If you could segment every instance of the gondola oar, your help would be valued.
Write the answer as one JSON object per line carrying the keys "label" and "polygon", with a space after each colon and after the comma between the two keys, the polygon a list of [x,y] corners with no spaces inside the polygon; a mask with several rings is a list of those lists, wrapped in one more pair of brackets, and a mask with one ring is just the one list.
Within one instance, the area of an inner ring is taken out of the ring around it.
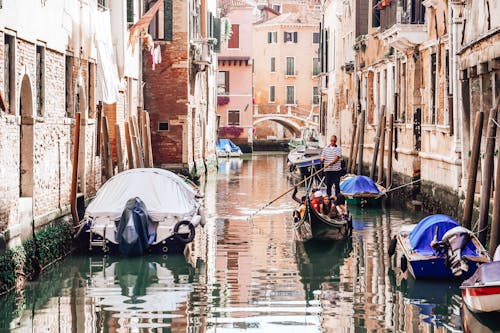
{"label": "gondola oar", "polygon": [[290,188],[283,193],[278,196],[274,199],[270,201],[262,207],[248,217],[248,219],[251,219],[257,214],[268,207],[275,202],[296,188],[304,183],[308,180],[315,176],[329,167],[335,163],[333,161],[325,166],[321,169],[307,177]]}

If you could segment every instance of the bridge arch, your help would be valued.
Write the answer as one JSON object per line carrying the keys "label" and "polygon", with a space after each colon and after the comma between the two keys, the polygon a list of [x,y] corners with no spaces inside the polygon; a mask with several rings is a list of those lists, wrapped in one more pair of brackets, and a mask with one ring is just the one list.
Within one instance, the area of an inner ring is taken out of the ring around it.
{"label": "bridge arch", "polygon": [[301,126],[294,121],[283,117],[273,116],[268,116],[264,117],[261,117],[255,120],[254,120],[253,124],[254,126],[262,122],[267,121],[272,121],[277,123],[283,126],[297,137],[300,137],[301,133],[301,130],[302,126]]}

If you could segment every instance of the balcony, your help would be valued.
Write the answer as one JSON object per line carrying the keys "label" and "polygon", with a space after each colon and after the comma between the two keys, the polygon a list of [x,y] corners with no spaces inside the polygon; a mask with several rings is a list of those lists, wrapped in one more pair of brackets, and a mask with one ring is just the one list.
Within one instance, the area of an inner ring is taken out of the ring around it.
{"label": "balcony", "polygon": [[191,41],[191,46],[193,59],[193,63],[199,66],[203,67],[211,64],[213,51],[212,46],[213,42],[211,38],[206,38],[204,39],[200,39]]}
{"label": "balcony", "polygon": [[381,19],[381,30],[380,37],[384,40],[387,45],[403,52],[413,48],[427,39],[427,31],[425,23],[425,8],[421,0],[412,0],[407,2],[405,7],[401,6],[394,2],[381,12],[380,21]]}

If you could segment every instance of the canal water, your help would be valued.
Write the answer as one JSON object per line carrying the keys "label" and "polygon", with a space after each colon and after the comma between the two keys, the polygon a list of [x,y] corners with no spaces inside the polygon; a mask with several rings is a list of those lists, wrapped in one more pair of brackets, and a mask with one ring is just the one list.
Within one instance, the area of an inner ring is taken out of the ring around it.
{"label": "canal water", "polygon": [[207,177],[202,183],[208,222],[184,255],[154,256],[135,258],[72,256],[45,272],[38,281],[30,284],[22,294],[11,294],[0,299],[0,331],[29,332],[270,332],[463,332],[487,332],[498,331],[492,326],[493,318],[479,318],[463,309],[457,284],[407,280],[391,269],[387,249],[390,238],[402,225],[415,223],[423,216],[419,213],[394,209],[350,209],[354,218],[352,240],[328,244],[304,244],[294,240],[292,222],[290,216],[295,204],[288,195],[254,216],[250,216],[288,188],[291,183],[287,178],[286,155],[256,154],[240,159],[229,159],[220,161],[218,173]]}

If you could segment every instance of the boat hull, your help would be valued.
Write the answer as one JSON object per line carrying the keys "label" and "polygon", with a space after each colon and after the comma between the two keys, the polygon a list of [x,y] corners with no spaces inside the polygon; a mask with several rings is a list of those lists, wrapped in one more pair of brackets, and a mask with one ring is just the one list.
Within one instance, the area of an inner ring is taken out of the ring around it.
{"label": "boat hull", "polygon": [[398,254],[396,262],[399,267],[403,266],[402,261],[406,261],[408,270],[415,279],[435,279],[460,281],[468,278],[472,276],[479,266],[479,263],[471,261],[467,261],[467,271],[458,276],[454,275],[451,269],[447,266],[445,257],[433,255],[423,255],[413,251],[408,238],[409,230],[399,232],[396,236],[397,242],[397,252]]}
{"label": "boat hull", "polygon": [[304,241],[312,240],[335,241],[346,239],[350,234],[351,227],[348,218],[336,219],[332,219],[325,216],[322,216],[313,209],[309,202],[308,202],[305,214],[299,221],[295,222],[295,231],[298,239]]}
{"label": "boat hull", "polygon": [[383,198],[381,197],[363,197],[359,196],[357,197],[346,197],[346,201],[348,205],[352,205],[362,207],[380,207],[382,204]]}
{"label": "boat hull", "polygon": [[488,286],[482,286],[462,287],[462,297],[466,305],[471,311],[476,312],[491,312],[500,311],[500,282],[496,284]]}

